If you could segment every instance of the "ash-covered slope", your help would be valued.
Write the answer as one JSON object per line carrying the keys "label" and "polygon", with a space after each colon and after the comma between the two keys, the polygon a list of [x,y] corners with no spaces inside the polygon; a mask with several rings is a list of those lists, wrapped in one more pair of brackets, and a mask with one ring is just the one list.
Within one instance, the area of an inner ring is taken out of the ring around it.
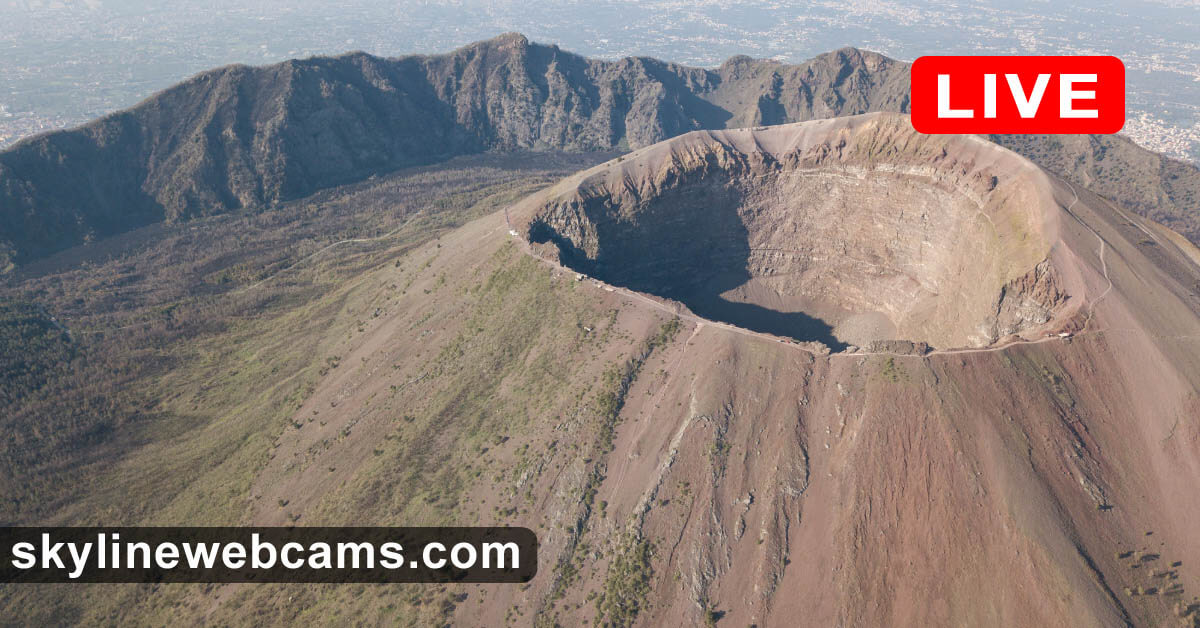
{"label": "ash-covered slope", "polygon": [[[1017,155],[974,137],[929,137],[915,134],[900,116],[870,115],[769,129],[693,133],[588,170],[509,209],[508,223],[534,240],[533,252],[613,282],[623,312],[655,310],[621,285],[684,299],[707,282],[764,309],[787,303],[884,314],[902,338],[933,338],[942,350],[916,356],[879,342],[871,351],[826,354],[680,311],[681,339],[651,356],[625,394],[613,450],[598,461],[601,519],[581,508],[577,525],[543,538],[556,572],[541,594],[505,596],[566,621],[629,619],[628,606],[643,624],[717,619],[739,625],[792,625],[799,616],[814,625],[1200,625],[1200,538],[1194,533],[1200,460],[1200,251],[1177,234],[1045,173]],[[556,509],[571,503],[560,479],[542,480]],[[950,349],[1000,337],[1000,329],[1018,334],[990,347]],[[595,610],[575,610],[594,587],[601,592]],[[464,608],[468,620],[489,614]]]}
{"label": "ash-covered slope", "polygon": [[553,243],[562,264],[609,282],[681,301],[698,314],[772,334],[841,347],[897,340],[928,344],[937,348],[974,347],[1083,326],[1074,316],[1087,296],[1079,271],[1050,258],[1065,213],[1056,206],[1050,179],[1042,170],[1011,152],[976,137],[920,135],[900,113],[867,115],[761,128],[688,133],[583,172],[513,208],[511,217],[534,243]]}

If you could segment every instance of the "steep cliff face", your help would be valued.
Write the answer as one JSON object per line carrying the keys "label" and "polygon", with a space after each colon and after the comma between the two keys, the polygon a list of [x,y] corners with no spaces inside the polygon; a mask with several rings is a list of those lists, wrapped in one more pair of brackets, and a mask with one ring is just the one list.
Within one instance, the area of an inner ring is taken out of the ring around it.
{"label": "steep cliff face", "polygon": [[513,209],[511,215],[534,242],[553,243],[563,264],[612,283],[680,301],[698,313],[769,333],[844,346],[894,340],[920,341],[938,348],[988,345],[1011,335],[1030,333],[1064,314],[1069,295],[1062,289],[1057,269],[1047,261],[1058,218],[1045,174],[1018,156],[977,138],[923,136],[913,131],[905,116],[897,114],[866,115],[753,129],[691,132],[584,172]]}
{"label": "steep cliff face", "polygon": [[1055,270],[1047,261],[1043,261],[1024,275],[1008,282],[1001,290],[997,298],[995,315],[988,320],[992,327],[985,330],[985,337],[995,339],[1019,333],[1023,330],[1041,325],[1051,321],[1059,307],[1065,304],[1070,297],[1061,287]]}

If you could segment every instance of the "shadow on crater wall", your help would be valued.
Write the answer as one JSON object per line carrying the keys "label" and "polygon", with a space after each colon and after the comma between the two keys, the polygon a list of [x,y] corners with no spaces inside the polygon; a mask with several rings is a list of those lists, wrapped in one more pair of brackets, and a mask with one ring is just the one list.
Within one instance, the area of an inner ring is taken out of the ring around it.
{"label": "shadow on crater wall", "polygon": [[[594,259],[569,238],[565,237],[550,224],[538,220],[530,225],[529,238],[534,243],[552,243],[557,247],[561,262],[573,270],[621,287],[679,301],[699,316],[755,331],[803,341],[818,341],[838,352],[848,346],[833,335],[832,326],[820,319],[802,312],[780,311],[751,302],[730,301],[721,295],[751,280],[749,234],[737,211],[738,198],[727,189],[711,188],[704,190],[671,191],[672,199],[644,213],[637,227],[620,221],[601,218],[594,223],[599,247]],[[708,211],[690,212],[685,229],[678,222],[679,212],[668,208],[680,206],[694,208],[703,207]],[[611,215],[599,208],[584,212],[594,217]]]}
{"label": "shadow on crater wall", "polygon": [[848,345],[835,337],[831,326],[823,320],[801,312],[786,312],[772,309],[753,303],[727,300],[718,293],[697,294],[685,299],[678,299],[696,314],[707,319],[729,323],[750,330],[795,339],[799,341],[819,341],[835,352],[844,350]]}

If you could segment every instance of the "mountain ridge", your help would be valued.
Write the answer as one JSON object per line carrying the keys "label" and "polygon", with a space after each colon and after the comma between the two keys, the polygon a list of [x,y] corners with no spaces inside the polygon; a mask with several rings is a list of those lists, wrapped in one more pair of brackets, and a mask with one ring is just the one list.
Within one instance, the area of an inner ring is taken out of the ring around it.
{"label": "mountain ridge", "polygon": [[[639,148],[692,130],[767,125],[878,111],[908,111],[908,65],[876,53],[846,47],[794,65],[736,55],[715,69],[693,68],[642,56],[613,61],[594,60],[509,33],[442,54],[381,58],[359,52],[258,66],[232,65],[202,73],[136,105],[78,128],[26,139],[0,154],[0,271],[61,250],[148,224],[265,207],[399,168],[480,152],[547,149],[583,151]],[[1089,144],[1052,147],[1052,140],[1008,136],[991,138],[1040,162],[1052,162],[1082,182],[1200,242],[1200,171],[1145,151],[1122,139],[1101,138]],[[1125,173],[1125,163],[1136,164],[1136,184]]]}

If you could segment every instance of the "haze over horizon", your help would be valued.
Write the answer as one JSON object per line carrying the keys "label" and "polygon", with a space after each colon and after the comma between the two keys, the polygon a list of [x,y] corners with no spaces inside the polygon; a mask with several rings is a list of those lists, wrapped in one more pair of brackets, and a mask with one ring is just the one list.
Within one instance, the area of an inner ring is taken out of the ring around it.
{"label": "haze over horizon", "polygon": [[1124,133],[1147,148],[1196,162],[1200,156],[1200,48],[1192,37],[1200,21],[1200,3],[1180,1],[1051,4],[1029,1],[1014,3],[924,1],[915,6],[832,2],[772,3],[759,0],[636,3],[623,0],[553,3],[460,1],[452,3],[355,1],[334,6],[316,2],[287,3],[275,0],[248,5],[221,0],[201,10],[176,0],[150,5],[133,0],[41,1],[11,0],[0,4],[0,19],[11,26],[0,37],[5,63],[0,65],[0,148],[35,133],[73,126],[128,106],[197,72],[232,63],[262,64],[315,55],[334,55],[355,50],[386,56],[445,51],[511,30],[589,57],[648,56],[690,65],[714,66],[737,54],[795,63],[843,46],[863,47],[906,62],[924,54],[1116,54],[1129,70],[1129,113]]}

